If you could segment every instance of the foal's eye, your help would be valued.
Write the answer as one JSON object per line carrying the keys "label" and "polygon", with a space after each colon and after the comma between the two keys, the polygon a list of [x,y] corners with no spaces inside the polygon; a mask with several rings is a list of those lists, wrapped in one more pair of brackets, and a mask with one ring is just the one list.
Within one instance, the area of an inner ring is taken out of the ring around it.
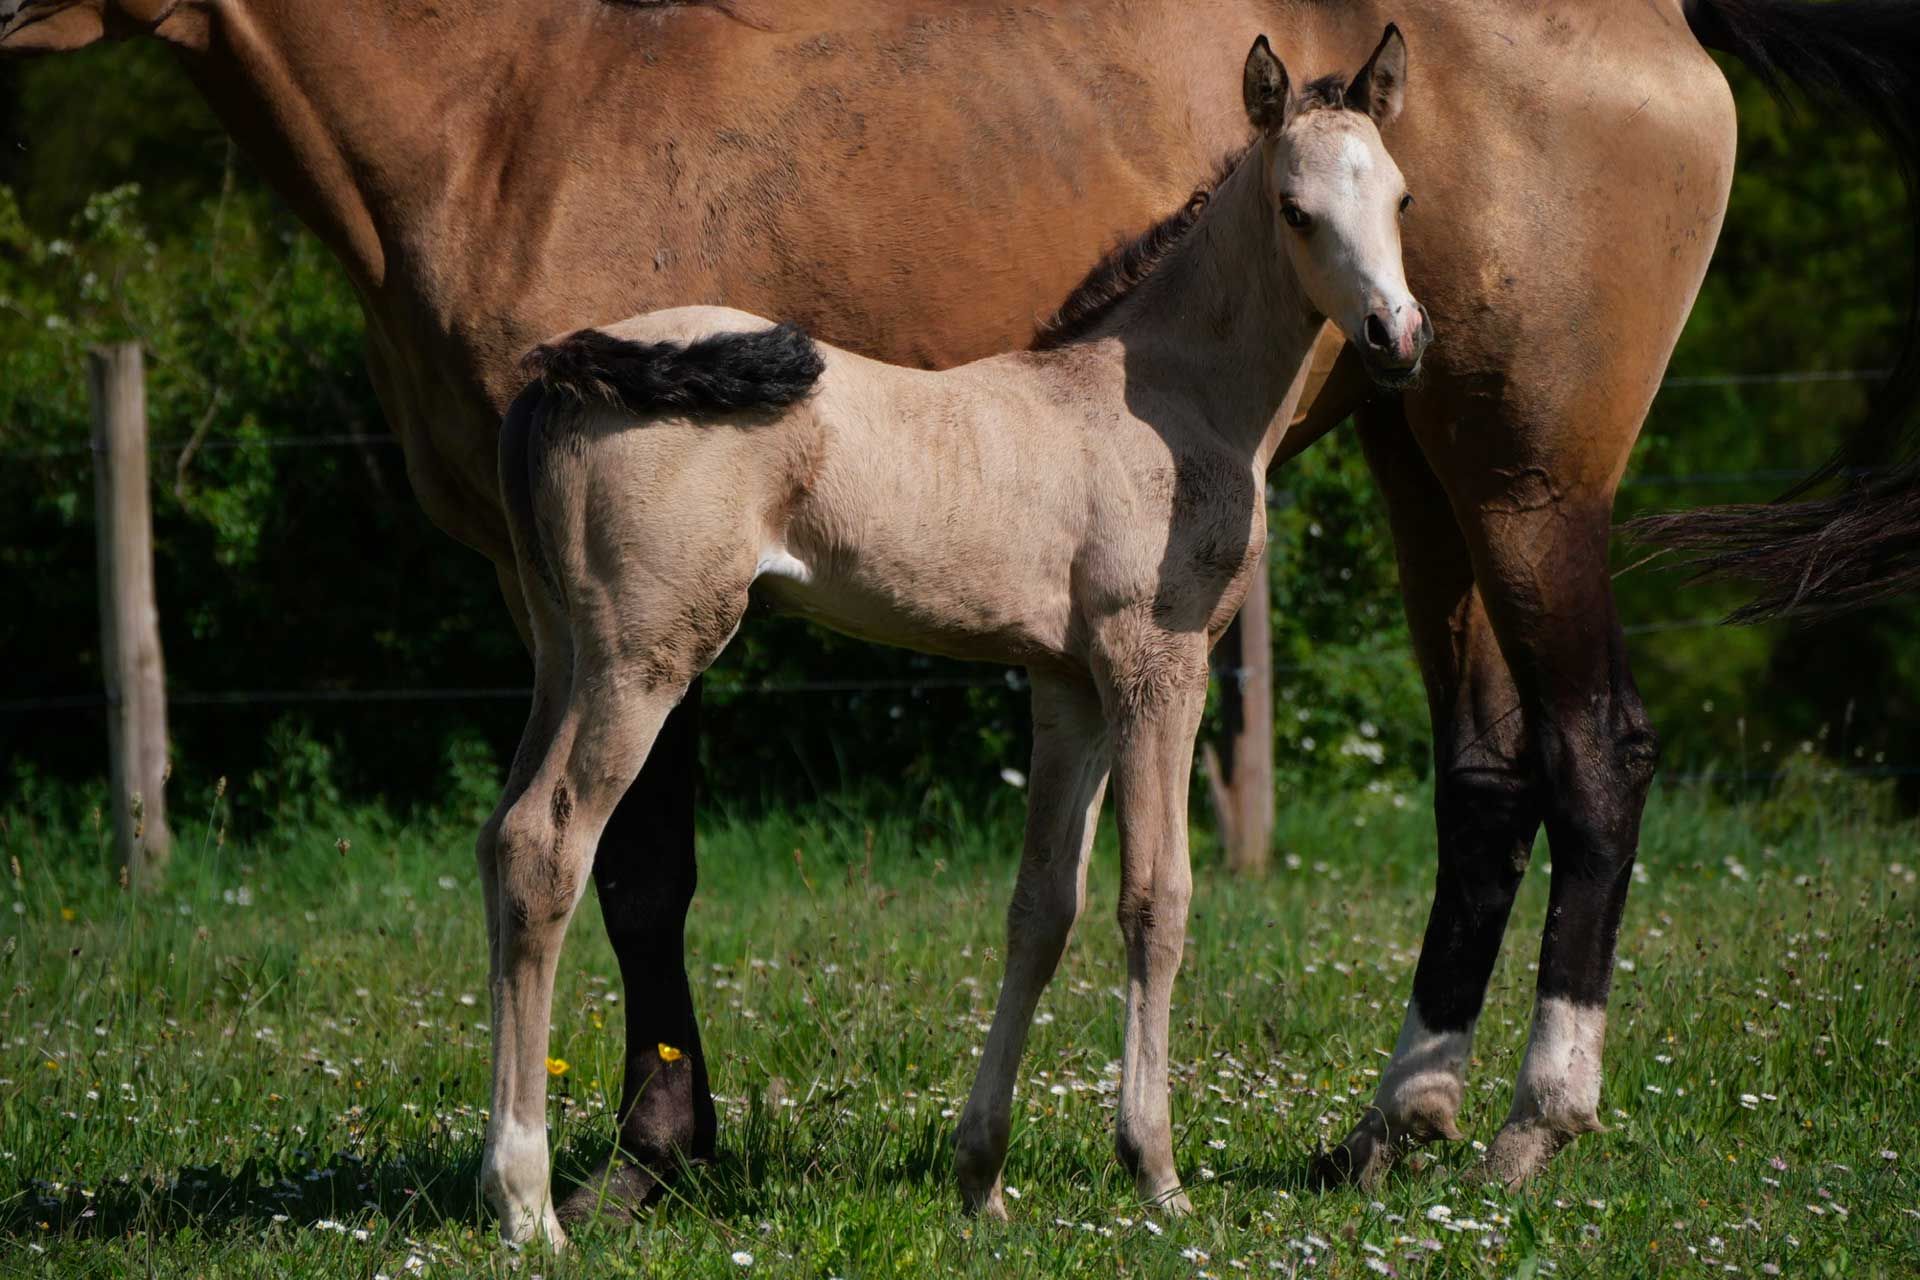
{"label": "foal's eye", "polygon": [[1311,218],[1305,211],[1298,206],[1290,203],[1282,206],[1282,216],[1288,226],[1297,230],[1306,230],[1311,223]]}
{"label": "foal's eye", "polygon": [[1398,207],[1400,214],[1404,215],[1415,203],[1413,195],[1409,194],[1404,194],[1399,203]]}

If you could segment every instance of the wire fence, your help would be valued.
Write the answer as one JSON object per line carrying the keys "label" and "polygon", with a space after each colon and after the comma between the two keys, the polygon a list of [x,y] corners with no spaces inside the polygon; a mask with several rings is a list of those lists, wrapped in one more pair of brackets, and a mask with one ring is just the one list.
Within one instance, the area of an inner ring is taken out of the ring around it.
{"label": "wire fence", "polygon": [[[181,708],[523,701],[532,697],[528,686],[349,689],[169,690],[168,706]],[[1022,672],[1010,671],[997,675],[872,679],[834,679],[731,682],[709,678],[710,697],[894,693],[912,696],[934,691],[999,690],[1024,693],[1028,685]],[[1890,376],[1887,369],[1769,371],[1668,376],[1661,387],[1676,390],[1873,382]],[[197,451],[401,447],[398,437],[368,433],[211,438],[191,445]],[[1788,484],[1803,477],[1799,470],[1779,469],[1627,476],[1621,487],[1674,488]],[[103,692],[0,700],[0,714],[102,710],[111,702]],[[1628,637],[1706,630],[1720,626],[1720,617],[1700,617],[1631,624],[1622,629]],[[90,454],[96,446],[89,444],[0,449],[0,458],[46,458]],[[1920,776],[1920,765],[1872,765],[1835,770],[1850,776],[1883,777]],[[1732,780],[1765,782],[1785,776],[1777,772],[1676,774],[1670,781]],[[1411,653],[1346,655],[1346,665],[1413,665]],[[1313,663],[1275,663],[1270,669],[1275,676],[1307,672]],[[1215,677],[1233,683],[1248,674],[1242,668],[1216,669]],[[188,447],[191,441],[167,441],[154,444],[155,452]]]}

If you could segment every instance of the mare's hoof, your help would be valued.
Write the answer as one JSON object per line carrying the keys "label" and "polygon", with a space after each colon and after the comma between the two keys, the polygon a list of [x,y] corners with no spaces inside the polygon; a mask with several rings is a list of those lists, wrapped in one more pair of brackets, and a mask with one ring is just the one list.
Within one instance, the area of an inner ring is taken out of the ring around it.
{"label": "mare's hoof", "polygon": [[558,1216],[562,1224],[573,1227],[597,1219],[619,1227],[631,1224],[639,1214],[658,1194],[662,1184],[651,1172],[614,1154],[602,1161],[593,1172],[569,1193],[557,1208]]}
{"label": "mare's hoof", "polygon": [[1581,1132],[1600,1129],[1597,1120],[1569,1128],[1550,1124],[1542,1120],[1509,1121],[1499,1131],[1475,1174],[1479,1181],[1490,1184],[1496,1183],[1511,1191],[1520,1188],[1545,1169],[1550,1160]]}

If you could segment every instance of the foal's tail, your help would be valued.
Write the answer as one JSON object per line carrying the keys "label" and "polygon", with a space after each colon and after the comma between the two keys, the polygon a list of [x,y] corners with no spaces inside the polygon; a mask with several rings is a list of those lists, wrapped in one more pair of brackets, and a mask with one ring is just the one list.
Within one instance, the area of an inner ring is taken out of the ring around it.
{"label": "foal's tail", "polygon": [[[1740,621],[1843,611],[1920,588],[1920,213],[1913,223],[1916,268],[1903,343],[1870,417],[1821,468],[1771,504],[1728,505],[1643,518],[1627,526],[1640,539],[1687,552],[1700,577],[1748,579],[1760,585],[1760,596],[1733,616]],[[1689,24],[1702,45],[1731,54],[1755,72],[1777,96],[1796,88],[1820,104],[1865,119],[1888,144],[1900,167],[1912,210],[1920,193],[1920,5],[1908,0],[1685,0]],[[1838,481],[1837,491],[1817,499],[1805,496],[1817,485]]]}
{"label": "foal's tail", "polygon": [[529,382],[509,407],[502,424],[498,450],[499,480],[517,556],[531,567],[557,602],[565,598],[542,540],[533,500],[534,480],[543,464],[554,414],[597,403],[644,415],[668,411],[691,415],[772,412],[794,405],[811,393],[826,367],[813,340],[795,325],[779,324],[757,331],[716,333],[687,343],[630,341],[596,329],[584,329],[532,349],[521,363]]}
{"label": "foal's tail", "polygon": [[670,342],[648,343],[623,339],[597,329],[585,329],[534,349],[523,359],[523,372],[547,391],[580,403],[603,402],[643,414],[669,410],[692,414],[769,411],[786,408],[809,395],[825,368],[814,341],[799,327],[781,323],[758,331],[717,333],[683,344]]}

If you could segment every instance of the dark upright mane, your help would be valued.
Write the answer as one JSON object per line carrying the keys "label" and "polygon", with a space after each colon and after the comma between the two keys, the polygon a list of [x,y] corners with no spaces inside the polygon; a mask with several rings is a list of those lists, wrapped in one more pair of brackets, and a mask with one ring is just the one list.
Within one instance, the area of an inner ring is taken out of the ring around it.
{"label": "dark upright mane", "polygon": [[1039,325],[1031,350],[1053,350],[1085,338],[1116,306],[1146,279],[1199,220],[1216,190],[1251,147],[1244,147],[1219,160],[1212,174],[1192,192],[1183,205],[1131,240],[1120,243],[1100,259],[1053,314]]}
{"label": "dark upright mane", "polygon": [[[1149,227],[1146,231],[1109,251],[1089,272],[1054,313],[1039,326],[1029,349],[1040,351],[1062,348],[1086,337],[1159,266],[1200,219],[1216,190],[1253,147],[1252,142],[1223,157],[1179,209]],[[1307,84],[1294,99],[1288,116],[1319,110],[1358,110],[1347,98],[1347,80],[1332,74]]]}

